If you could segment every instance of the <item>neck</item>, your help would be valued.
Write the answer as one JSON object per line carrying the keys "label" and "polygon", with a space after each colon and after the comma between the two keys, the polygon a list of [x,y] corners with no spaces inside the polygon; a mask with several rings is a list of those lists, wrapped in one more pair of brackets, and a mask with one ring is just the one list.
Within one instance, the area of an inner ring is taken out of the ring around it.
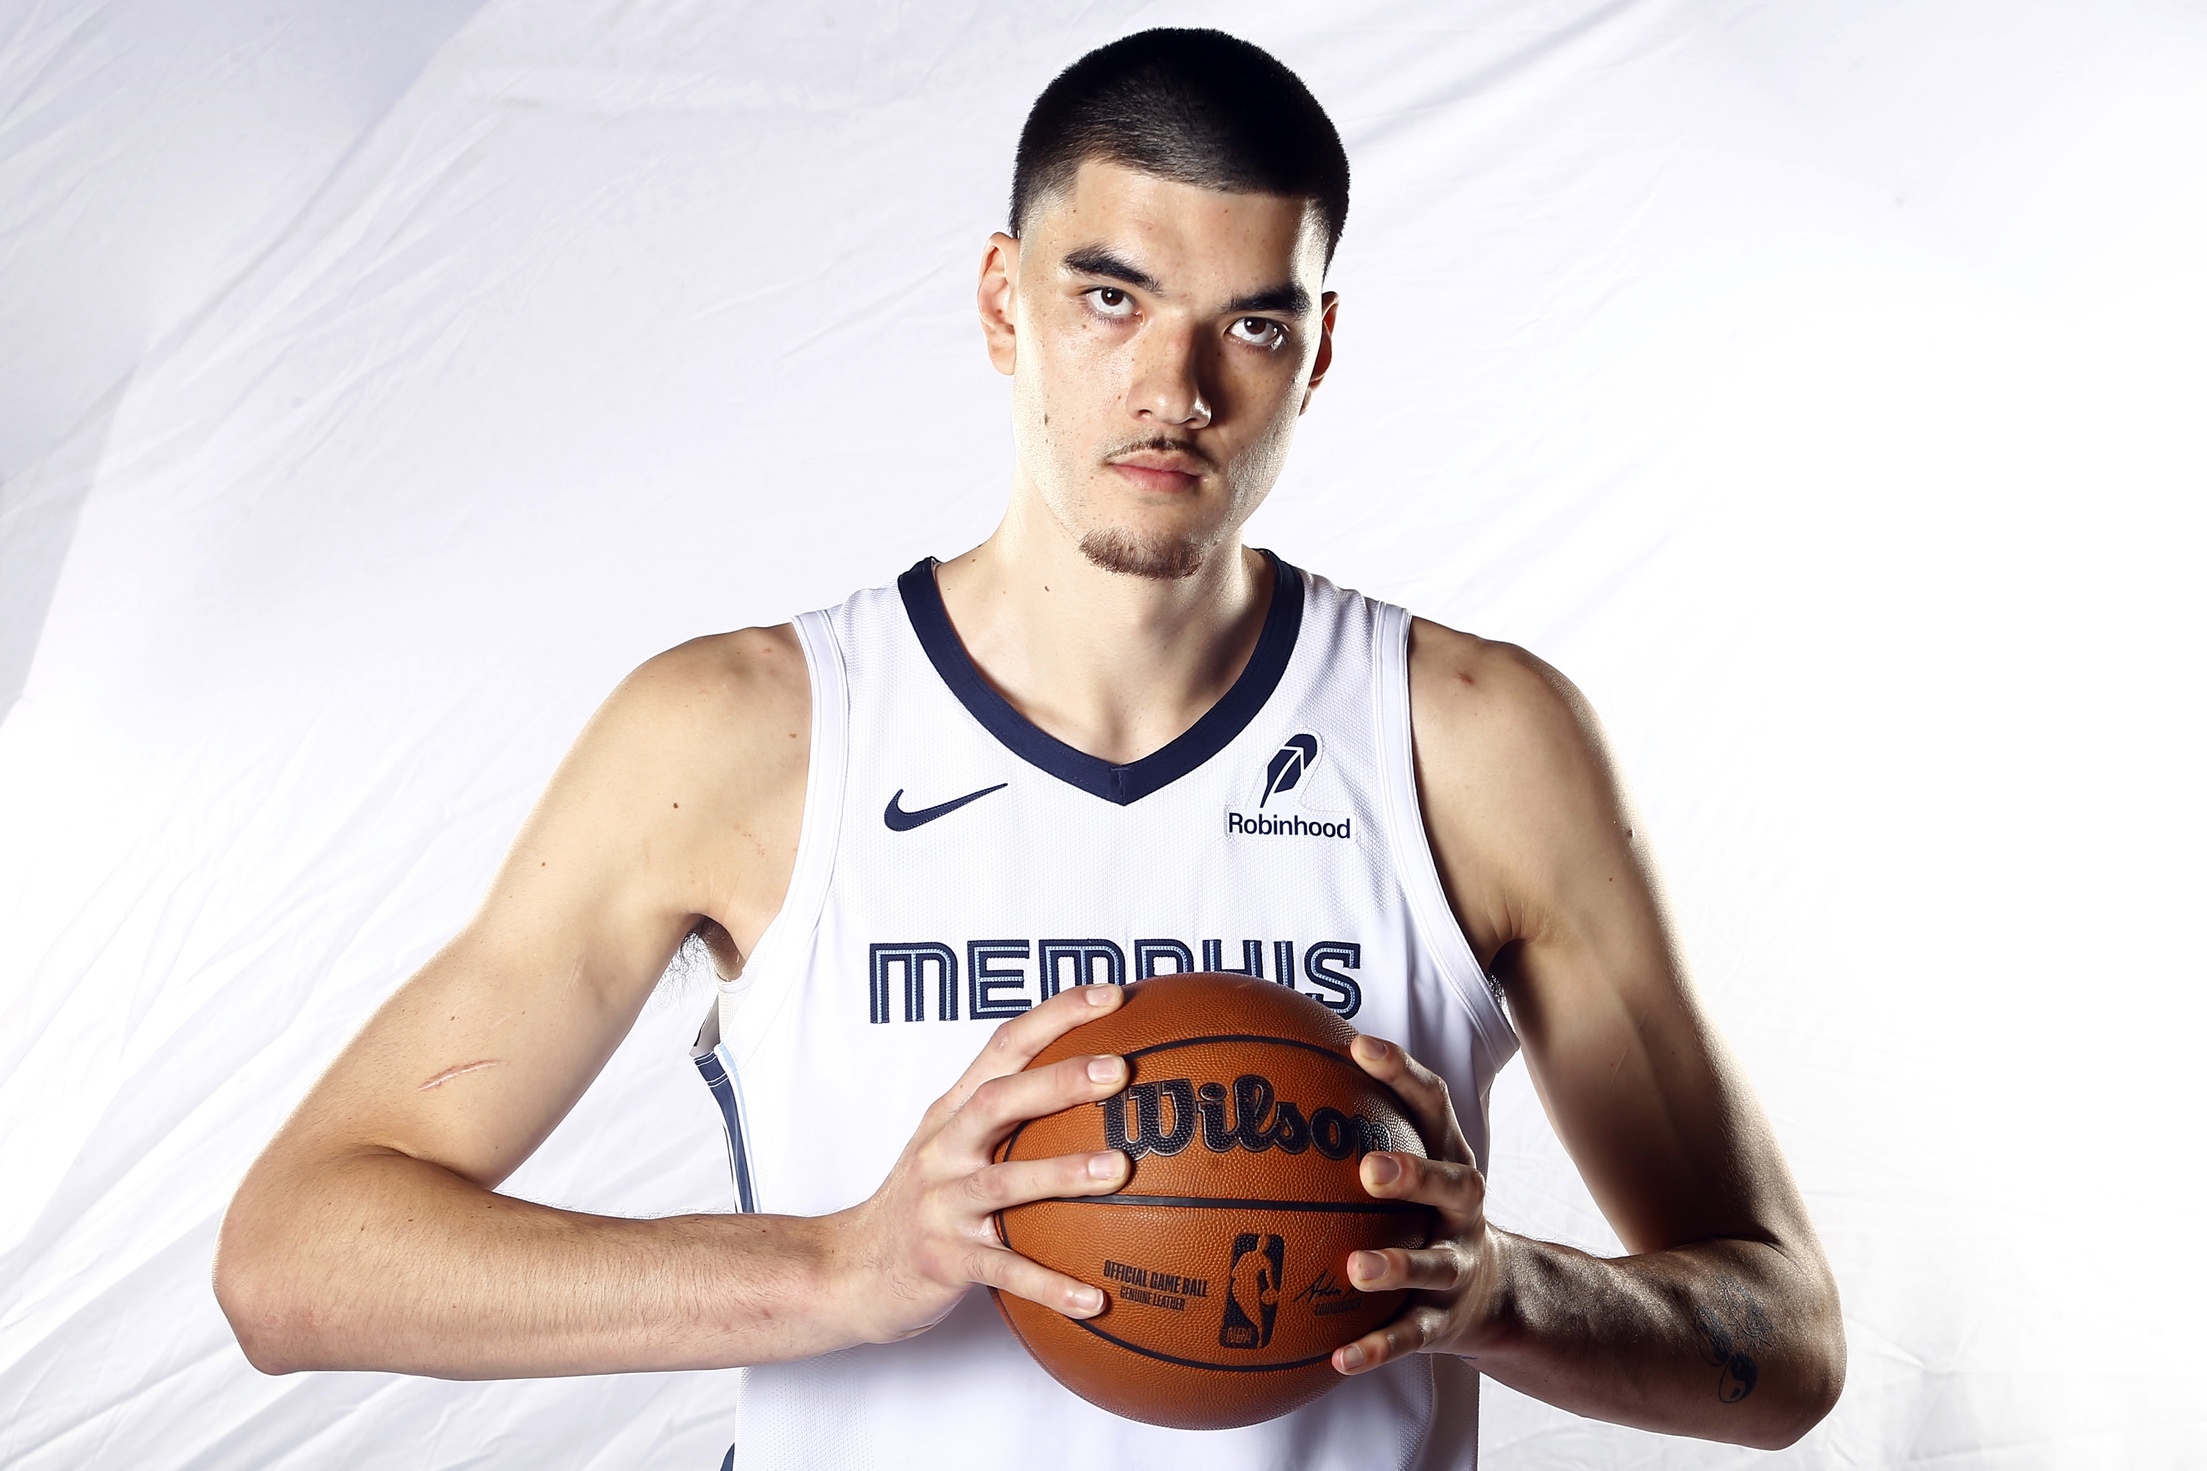
{"label": "neck", "polygon": [[936,578],[952,624],[980,673],[1030,722],[1072,747],[1114,764],[1130,763],[1168,744],[1200,719],[1231,687],[1254,651],[1269,604],[1272,580],[1266,559],[1230,538],[1189,578],[1164,581],[1108,572],[1090,563],[1049,515],[1026,514],[1016,502],[1001,526],[981,546],[939,567]]}

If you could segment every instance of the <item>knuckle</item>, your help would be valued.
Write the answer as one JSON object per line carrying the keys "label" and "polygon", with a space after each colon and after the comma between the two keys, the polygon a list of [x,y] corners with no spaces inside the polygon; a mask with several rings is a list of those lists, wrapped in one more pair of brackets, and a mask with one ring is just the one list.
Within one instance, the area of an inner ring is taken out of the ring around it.
{"label": "knuckle", "polygon": [[965,1205],[983,1210],[992,1210],[1001,1203],[1001,1180],[996,1166],[967,1173],[959,1180],[954,1188]]}
{"label": "knuckle", "polygon": [[913,1153],[912,1161],[921,1180],[926,1181],[938,1179],[947,1172],[944,1157],[947,1148],[939,1132],[921,1143]]}
{"label": "knuckle", "polygon": [[1099,1085],[1088,1073],[1089,1058],[1080,1057],[1065,1060],[1055,1066],[1051,1080],[1053,1097],[1064,1103],[1083,1102],[1092,1097]]}

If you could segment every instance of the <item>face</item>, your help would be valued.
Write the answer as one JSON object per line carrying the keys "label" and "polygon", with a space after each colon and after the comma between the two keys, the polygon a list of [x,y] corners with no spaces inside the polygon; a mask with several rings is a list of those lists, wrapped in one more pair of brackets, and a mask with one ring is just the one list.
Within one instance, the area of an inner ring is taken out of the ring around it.
{"label": "face", "polygon": [[1023,240],[996,234],[984,259],[979,300],[992,363],[1014,379],[1015,495],[1033,499],[1093,563],[1112,571],[1164,579],[1190,576],[1233,538],[1279,476],[1297,420],[1330,363],[1335,294],[1322,291],[1323,226],[1306,201],[1261,194],[1227,193],[1160,179],[1112,163],[1083,163],[1070,190],[1033,208]]}

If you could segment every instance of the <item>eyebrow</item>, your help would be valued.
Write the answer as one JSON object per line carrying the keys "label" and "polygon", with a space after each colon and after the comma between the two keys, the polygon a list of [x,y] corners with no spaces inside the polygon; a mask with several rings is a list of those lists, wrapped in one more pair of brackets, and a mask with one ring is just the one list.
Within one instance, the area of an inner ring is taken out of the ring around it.
{"label": "eyebrow", "polygon": [[[1155,278],[1101,246],[1083,246],[1069,252],[1064,259],[1064,268],[1075,273],[1114,281],[1158,295],[1168,294]],[[1270,312],[1299,315],[1309,311],[1311,303],[1309,293],[1298,284],[1287,281],[1236,298],[1226,304],[1227,313]]]}
{"label": "eyebrow", "polygon": [[1065,268],[1076,273],[1109,279],[1155,294],[1164,294],[1161,284],[1153,277],[1102,247],[1086,246],[1071,251],[1064,259]]}
{"label": "eyebrow", "polygon": [[1282,283],[1236,298],[1227,304],[1226,310],[1231,313],[1250,312],[1273,312],[1296,315],[1308,312],[1311,298],[1302,286],[1292,283]]}

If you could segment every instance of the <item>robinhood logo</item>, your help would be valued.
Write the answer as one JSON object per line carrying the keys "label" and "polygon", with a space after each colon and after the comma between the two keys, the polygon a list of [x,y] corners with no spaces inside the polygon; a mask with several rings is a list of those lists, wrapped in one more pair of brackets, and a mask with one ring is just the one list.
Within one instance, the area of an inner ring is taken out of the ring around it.
{"label": "robinhood logo", "polygon": [[1291,735],[1268,763],[1256,814],[1229,809],[1225,814],[1228,834],[1265,837],[1309,837],[1353,841],[1352,820],[1348,814],[1287,814],[1264,811],[1273,800],[1300,787],[1322,753],[1318,736],[1307,732]]}
{"label": "robinhood logo", "polygon": [[1299,733],[1289,738],[1268,764],[1266,784],[1258,806],[1265,807],[1274,796],[1297,787],[1308,770],[1317,763],[1320,748],[1318,738],[1312,733]]}

